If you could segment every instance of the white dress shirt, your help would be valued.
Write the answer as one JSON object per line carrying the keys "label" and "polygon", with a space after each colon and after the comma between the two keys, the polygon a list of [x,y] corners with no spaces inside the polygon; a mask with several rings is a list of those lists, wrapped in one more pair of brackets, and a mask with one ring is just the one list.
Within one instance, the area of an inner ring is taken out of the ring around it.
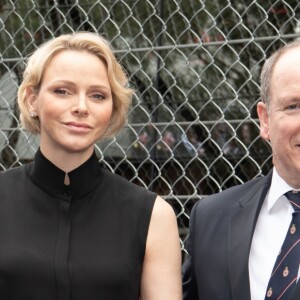
{"label": "white dress shirt", "polygon": [[271,185],[265,200],[262,206],[255,229],[250,251],[249,260],[250,292],[251,291],[251,300],[264,300],[268,284],[273,267],[284,240],[292,218],[292,214],[294,210],[288,200],[283,194],[293,189],[280,177],[275,168],[274,167]]}

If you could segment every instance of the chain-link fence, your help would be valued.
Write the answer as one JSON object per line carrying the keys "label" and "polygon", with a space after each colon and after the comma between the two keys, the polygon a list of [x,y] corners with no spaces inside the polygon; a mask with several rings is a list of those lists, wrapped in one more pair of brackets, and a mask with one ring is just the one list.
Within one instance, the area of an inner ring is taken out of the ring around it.
{"label": "chain-link fence", "polygon": [[19,128],[16,94],[25,62],[24,58],[42,42],[59,34],[75,31],[92,31],[101,33],[110,40],[119,59],[130,74],[132,84],[136,91],[127,127],[116,138],[97,144],[97,151],[104,166],[138,184],[157,192],[172,204],[176,212],[183,241],[187,232],[190,209],[196,201],[207,195],[266,173],[271,168],[271,155],[270,146],[259,138],[259,126],[256,113],[256,104],[259,99],[259,75],[261,67],[267,56],[281,45],[299,36],[300,26],[299,20],[300,6],[298,0],[275,1],[271,0],[258,1],[242,0],[119,0],[1,0],[0,7],[0,170],[18,166],[32,159],[38,146],[38,140]]}

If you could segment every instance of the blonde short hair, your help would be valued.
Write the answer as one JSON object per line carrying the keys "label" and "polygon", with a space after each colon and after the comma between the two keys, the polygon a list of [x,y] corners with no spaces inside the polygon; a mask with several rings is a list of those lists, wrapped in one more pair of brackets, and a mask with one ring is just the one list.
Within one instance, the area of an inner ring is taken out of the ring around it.
{"label": "blonde short hair", "polygon": [[38,134],[40,131],[40,123],[38,118],[31,118],[28,106],[28,90],[31,89],[38,94],[44,73],[51,59],[59,52],[66,50],[86,51],[95,55],[106,64],[108,75],[108,79],[111,87],[113,102],[113,110],[111,120],[104,137],[111,137],[121,130],[127,120],[127,115],[131,102],[133,91],[129,86],[127,75],[122,67],[118,62],[109,45],[107,40],[97,34],[88,32],[79,32],[75,33],[62,35],[46,42],[39,47],[34,52],[29,58],[23,76],[23,80],[18,91],[18,103],[20,111],[20,119],[23,127],[33,134]]}

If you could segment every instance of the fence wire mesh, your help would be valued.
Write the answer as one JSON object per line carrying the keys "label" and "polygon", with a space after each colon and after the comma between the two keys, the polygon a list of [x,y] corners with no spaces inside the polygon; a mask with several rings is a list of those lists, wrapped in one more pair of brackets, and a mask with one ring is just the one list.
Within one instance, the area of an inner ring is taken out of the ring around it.
{"label": "fence wire mesh", "polygon": [[128,125],[116,138],[97,144],[97,152],[104,166],[138,184],[157,192],[171,203],[177,215],[182,243],[188,231],[188,221],[190,210],[195,202],[205,196],[265,174],[271,167],[271,147],[260,139],[256,108],[256,104],[259,99],[259,74],[263,63],[270,53],[285,43],[299,37],[300,27],[299,17],[300,5],[297,0],[276,1],[272,0],[257,1],[243,0],[234,1],[186,0],[78,0],[74,1],[68,0],[1,0],[0,7],[0,170],[18,166],[32,160],[38,145],[38,138],[31,136],[20,128],[16,98],[17,87],[21,80],[26,57],[42,42],[60,34],[76,31],[93,31],[104,35],[111,43],[119,59],[130,75],[132,86],[136,89]]}

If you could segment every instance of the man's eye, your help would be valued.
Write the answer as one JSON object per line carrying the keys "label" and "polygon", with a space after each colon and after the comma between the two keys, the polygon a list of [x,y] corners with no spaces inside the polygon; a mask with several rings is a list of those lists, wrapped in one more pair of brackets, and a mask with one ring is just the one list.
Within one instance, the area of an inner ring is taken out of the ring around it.
{"label": "man's eye", "polygon": [[293,105],[289,105],[287,108],[287,110],[295,110],[300,108],[300,105],[298,104],[291,104]]}

